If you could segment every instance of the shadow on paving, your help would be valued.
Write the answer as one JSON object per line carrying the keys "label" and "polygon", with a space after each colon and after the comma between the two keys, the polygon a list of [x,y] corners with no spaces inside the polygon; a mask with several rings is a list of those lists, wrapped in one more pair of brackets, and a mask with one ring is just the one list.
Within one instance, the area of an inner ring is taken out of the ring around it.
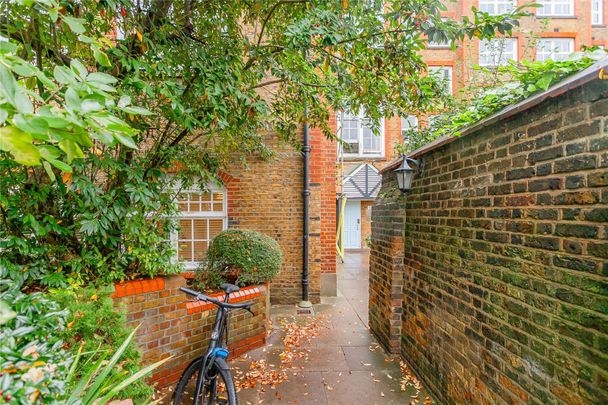
{"label": "shadow on paving", "polygon": [[233,374],[241,381],[251,364],[263,364],[265,371],[272,370],[285,371],[286,380],[274,386],[259,384],[252,388],[241,389],[238,394],[240,405],[255,404],[405,404],[416,403],[422,405],[427,394],[422,388],[417,389],[411,384],[401,388],[402,374],[398,360],[388,359],[367,328],[368,270],[368,252],[347,253],[346,263],[338,267],[338,297],[324,297],[321,304],[315,306],[315,315],[322,325],[318,330],[320,334],[309,341],[304,340],[296,349],[304,357],[285,363],[289,366],[281,370],[281,354],[285,349],[282,339],[285,334],[281,325],[286,322],[295,322],[302,327],[314,321],[312,317],[294,315],[296,309],[292,306],[272,306],[273,329],[266,346],[255,350],[243,357],[232,362]]}

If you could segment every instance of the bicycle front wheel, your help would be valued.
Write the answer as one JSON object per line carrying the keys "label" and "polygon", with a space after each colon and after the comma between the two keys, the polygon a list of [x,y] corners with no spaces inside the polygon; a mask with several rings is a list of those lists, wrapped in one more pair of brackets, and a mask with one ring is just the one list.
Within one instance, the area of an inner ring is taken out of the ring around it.
{"label": "bicycle front wheel", "polygon": [[[199,395],[199,405],[238,405],[235,387],[227,363],[222,358],[216,358],[209,372],[201,393]],[[200,369],[202,358],[198,358],[189,365],[182,375],[173,395],[173,405],[193,405],[195,396],[196,383]]]}

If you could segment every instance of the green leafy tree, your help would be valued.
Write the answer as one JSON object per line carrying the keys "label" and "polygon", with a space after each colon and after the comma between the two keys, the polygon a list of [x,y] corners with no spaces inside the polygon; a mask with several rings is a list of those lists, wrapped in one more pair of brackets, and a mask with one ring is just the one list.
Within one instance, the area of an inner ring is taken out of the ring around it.
{"label": "green leafy tree", "polygon": [[297,144],[296,128],[304,119],[334,137],[327,124],[330,110],[358,110],[363,107],[374,123],[382,117],[435,108],[442,84],[427,75],[420,53],[428,40],[456,43],[466,37],[490,38],[496,31],[508,34],[523,14],[520,8],[508,15],[493,16],[474,10],[474,17],[457,21],[441,18],[441,0],[394,0],[383,5],[378,1],[274,0],[197,1],[189,0],[17,0],[7,2],[0,23],[0,34],[10,41],[0,46],[1,119],[0,142],[0,247],[8,276],[28,286],[78,284],[99,280],[105,282],[178,270],[166,235],[173,225],[166,219],[174,213],[174,186],[187,186],[196,181],[204,187],[227,165],[272,155],[264,140],[265,132],[275,132],[285,141]]}

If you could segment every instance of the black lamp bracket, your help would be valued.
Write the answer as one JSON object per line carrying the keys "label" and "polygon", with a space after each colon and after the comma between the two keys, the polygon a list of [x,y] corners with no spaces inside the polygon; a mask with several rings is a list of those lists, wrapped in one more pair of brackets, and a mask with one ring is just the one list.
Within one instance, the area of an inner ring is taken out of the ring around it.
{"label": "black lamp bracket", "polygon": [[404,156],[403,159],[410,163],[414,164],[417,168],[418,169],[418,173],[422,173],[422,172],[424,168],[424,161],[421,159],[418,160]]}

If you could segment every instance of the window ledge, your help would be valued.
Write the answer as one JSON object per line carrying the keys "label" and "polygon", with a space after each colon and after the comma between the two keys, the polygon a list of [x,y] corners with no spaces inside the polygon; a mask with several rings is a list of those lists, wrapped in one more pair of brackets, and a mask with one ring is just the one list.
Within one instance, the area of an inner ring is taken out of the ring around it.
{"label": "window ledge", "polygon": [[385,156],[375,155],[365,155],[363,156],[343,156],[344,161],[368,161],[373,160],[371,161],[386,160]]}
{"label": "window ledge", "polygon": [[592,24],[592,28],[605,28],[606,26],[606,24]]}

